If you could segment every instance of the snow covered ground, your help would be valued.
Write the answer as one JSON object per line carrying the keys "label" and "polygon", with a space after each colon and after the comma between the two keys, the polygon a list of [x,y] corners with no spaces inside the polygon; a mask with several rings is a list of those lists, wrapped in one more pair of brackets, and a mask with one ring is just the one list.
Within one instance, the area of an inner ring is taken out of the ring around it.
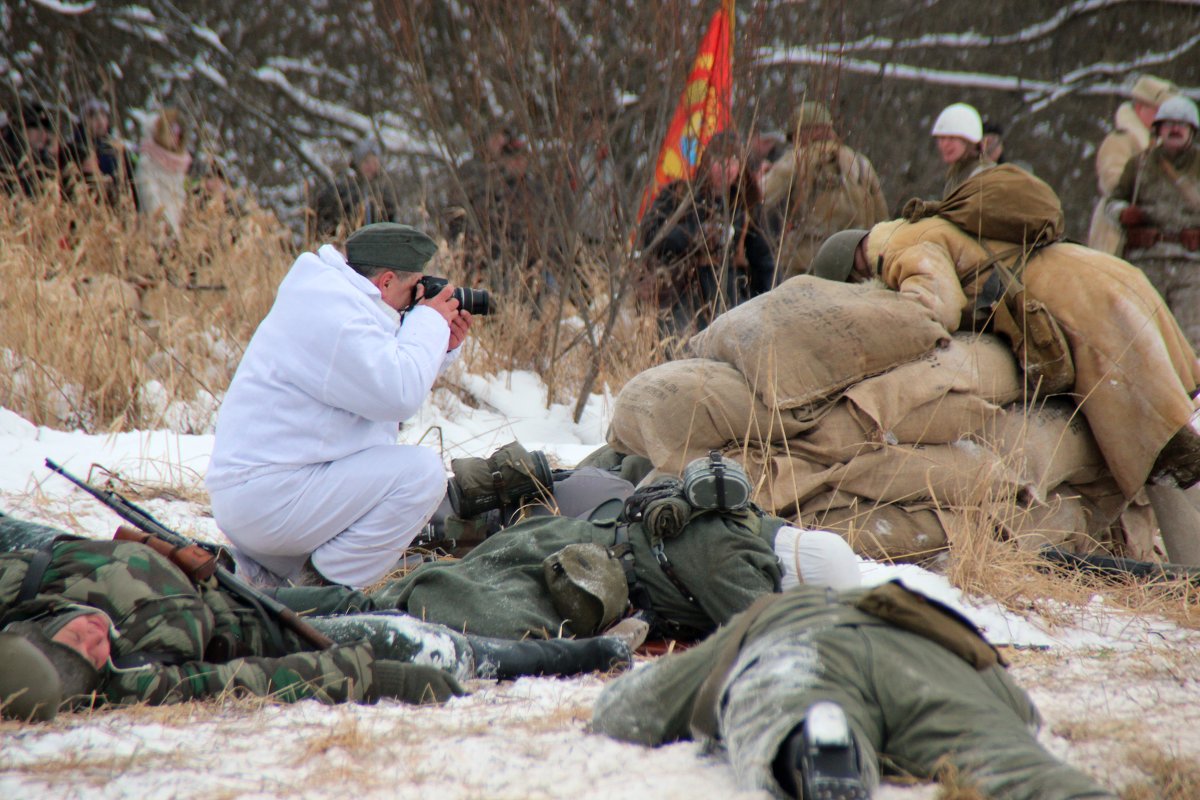
{"label": "snow covered ground", "polygon": [[[730,768],[689,742],[648,751],[587,733],[591,705],[605,679],[590,676],[572,680],[526,679],[506,684],[474,682],[471,694],[441,707],[277,705],[241,700],[61,716],[52,724],[34,726],[0,723],[0,798],[163,798],[385,797],[406,798],[753,798],[763,794],[737,791]],[[892,567],[864,562],[865,579],[872,584],[899,575],[910,585],[957,606],[975,620],[995,643],[1009,644],[1014,676],[1030,690],[1047,721],[1041,739],[1052,752],[1119,790],[1146,780],[1139,768],[1163,758],[1200,765],[1200,634],[1162,619],[1135,617],[1096,598],[1085,608],[1071,609],[1072,626],[1055,628],[1039,616],[1017,616],[989,598],[965,598],[941,577],[913,566]],[[41,465],[48,456],[84,477],[95,462],[134,481],[167,486],[173,491],[141,503],[166,524],[203,539],[220,540],[199,492],[213,438],[160,431],[95,436],[41,429],[0,408],[0,511],[104,537],[116,529],[117,517]],[[438,390],[400,438],[442,447],[447,458],[487,454],[514,437],[531,449],[543,449],[557,465],[571,465],[602,443],[610,403],[595,396],[579,424],[571,422],[569,406],[544,407],[545,389],[534,376],[520,373],[492,378],[460,374],[454,381],[474,396],[480,408],[470,408],[450,391]],[[886,785],[877,796],[899,800],[935,797],[935,787]]]}

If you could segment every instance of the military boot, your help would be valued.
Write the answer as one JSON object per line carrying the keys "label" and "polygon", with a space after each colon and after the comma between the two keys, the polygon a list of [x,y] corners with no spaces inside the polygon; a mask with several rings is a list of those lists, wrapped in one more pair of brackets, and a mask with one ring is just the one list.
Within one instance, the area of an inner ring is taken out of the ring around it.
{"label": "military boot", "polygon": [[524,676],[567,676],[596,671],[604,672],[627,669],[632,663],[632,652],[626,643],[614,637],[604,636],[582,639],[531,639],[515,641],[467,635],[475,654],[477,677],[509,680]]}
{"label": "military boot", "polygon": [[1178,431],[1167,443],[1160,452],[1150,472],[1149,482],[1159,486],[1167,486],[1186,489],[1200,481],[1200,432],[1197,428],[1200,424],[1200,417],[1195,416]]}
{"label": "military boot", "polygon": [[861,773],[856,746],[843,709],[835,702],[823,701],[813,705],[809,710],[804,723],[793,732],[782,746],[775,767],[775,776],[785,792],[802,800],[869,800],[870,792]]}

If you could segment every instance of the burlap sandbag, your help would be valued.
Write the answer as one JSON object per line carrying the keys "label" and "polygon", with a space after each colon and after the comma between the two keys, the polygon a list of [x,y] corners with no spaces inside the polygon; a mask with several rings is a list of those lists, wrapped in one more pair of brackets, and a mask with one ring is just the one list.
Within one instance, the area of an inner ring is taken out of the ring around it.
{"label": "burlap sandbag", "polygon": [[1095,481],[1107,472],[1107,467],[1085,419],[1071,402],[1058,397],[1033,407],[1013,406],[996,416],[994,426],[982,434],[1007,463],[1043,496],[1050,490],[1064,483],[1080,484]]}
{"label": "burlap sandbag", "polygon": [[657,468],[674,473],[680,472],[687,463],[714,448],[722,448],[732,441],[770,441],[795,436],[813,424],[789,412],[775,414],[755,396],[740,373],[728,364],[705,359],[688,359],[658,365],[642,372],[627,383],[617,397],[607,442],[619,452],[647,457]]}
{"label": "burlap sandbag", "polygon": [[863,285],[843,284],[805,275],[790,279],[778,287],[722,314],[706,329],[688,341],[691,354],[732,364],[746,379],[752,390],[769,408],[788,409],[810,405],[866,377],[880,373],[925,354],[949,336],[942,326],[931,319],[928,310],[892,291]]}
{"label": "burlap sandbag", "polygon": [[826,490],[826,485],[836,468],[830,468],[806,459],[790,450],[788,441],[774,445],[755,443],[732,445],[723,451],[724,455],[737,461],[744,467],[751,482],[754,501],[765,510],[780,517],[792,517],[806,500]]}
{"label": "burlap sandbag", "polygon": [[892,445],[860,455],[844,465],[832,469],[828,487],[882,502],[904,503],[931,501],[943,506],[968,506],[987,501],[1007,500],[1031,492],[1031,488],[990,448],[968,440],[961,440],[950,444],[932,445]]}
{"label": "burlap sandbag", "polygon": [[1024,552],[1035,552],[1047,546],[1061,547],[1076,552],[1090,552],[1096,550],[1099,543],[1092,539],[1091,523],[1092,517],[1087,502],[1077,493],[1064,486],[1048,492],[1045,500],[1025,506],[1014,503],[992,505],[991,514],[1003,536]]}
{"label": "burlap sandbag", "polygon": [[921,562],[935,556],[948,546],[947,535],[931,504],[898,504],[880,503],[841,492],[828,492],[807,502],[799,514],[803,526],[833,531],[844,537],[858,555],[872,559],[906,562]]}
{"label": "burlap sandbag", "polygon": [[[972,432],[992,412],[978,401],[1003,405],[1022,398],[1024,387],[1022,376],[1008,344],[992,335],[957,334],[943,347],[938,347],[918,359],[862,381],[847,389],[845,396],[857,409],[861,419],[872,421],[880,431],[890,431],[923,407],[930,409],[952,392],[979,398],[946,410],[967,415],[961,418],[962,434]],[[944,427],[945,421],[932,423]]]}

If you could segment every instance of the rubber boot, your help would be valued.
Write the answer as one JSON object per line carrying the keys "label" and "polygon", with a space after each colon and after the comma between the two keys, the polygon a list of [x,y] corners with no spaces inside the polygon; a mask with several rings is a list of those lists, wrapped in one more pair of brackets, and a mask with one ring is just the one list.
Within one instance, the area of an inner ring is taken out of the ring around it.
{"label": "rubber boot", "polygon": [[1166,486],[1146,485],[1146,491],[1161,533],[1169,562],[1192,566],[1200,566],[1200,511],[1197,507],[1198,487],[1188,490]]}
{"label": "rubber boot", "polygon": [[782,789],[791,796],[805,800],[869,800],[870,792],[861,774],[855,743],[843,710],[837,703],[826,701],[814,704],[809,710],[804,723],[795,729],[781,747],[774,766],[774,774]]}
{"label": "rubber boot", "polygon": [[468,635],[468,639],[474,651],[477,677],[507,680],[525,676],[567,676],[596,671],[604,672],[627,669],[632,663],[632,653],[628,646],[618,638],[603,636],[577,640],[569,639],[531,639],[515,641]]}

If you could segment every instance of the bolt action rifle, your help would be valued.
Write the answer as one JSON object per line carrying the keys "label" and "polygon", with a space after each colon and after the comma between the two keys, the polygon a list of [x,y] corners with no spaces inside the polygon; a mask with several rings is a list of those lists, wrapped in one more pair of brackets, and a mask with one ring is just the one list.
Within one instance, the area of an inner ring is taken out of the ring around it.
{"label": "bolt action rifle", "polygon": [[165,526],[144,510],[115,491],[97,488],[75,476],[50,459],[45,459],[46,467],[64,477],[105,505],[123,519],[136,527],[137,532],[121,525],[114,539],[136,541],[151,547],[169,558],[195,580],[202,581],[214,577],[220,586],[245,601],[265,617],[277,619],[282,626],[291,630],[318,649],[326,649],[334,644],[332,640],[312,627],[293,611],[271,597],[248,585],[219,563],[220,548],[214,545],[199,543]]}
{"label": "bolt action rifle", "polygon": [[1079,555],[1058,547],[1046,547],[1040,553],[1042,558],[1052,563],[1102,577],[1121,580],[1136,579],[1154,583],[1186,581],[1200,588],[1200,567],[1178,564],[1150,562],[1127,558],[1093,554]]}

